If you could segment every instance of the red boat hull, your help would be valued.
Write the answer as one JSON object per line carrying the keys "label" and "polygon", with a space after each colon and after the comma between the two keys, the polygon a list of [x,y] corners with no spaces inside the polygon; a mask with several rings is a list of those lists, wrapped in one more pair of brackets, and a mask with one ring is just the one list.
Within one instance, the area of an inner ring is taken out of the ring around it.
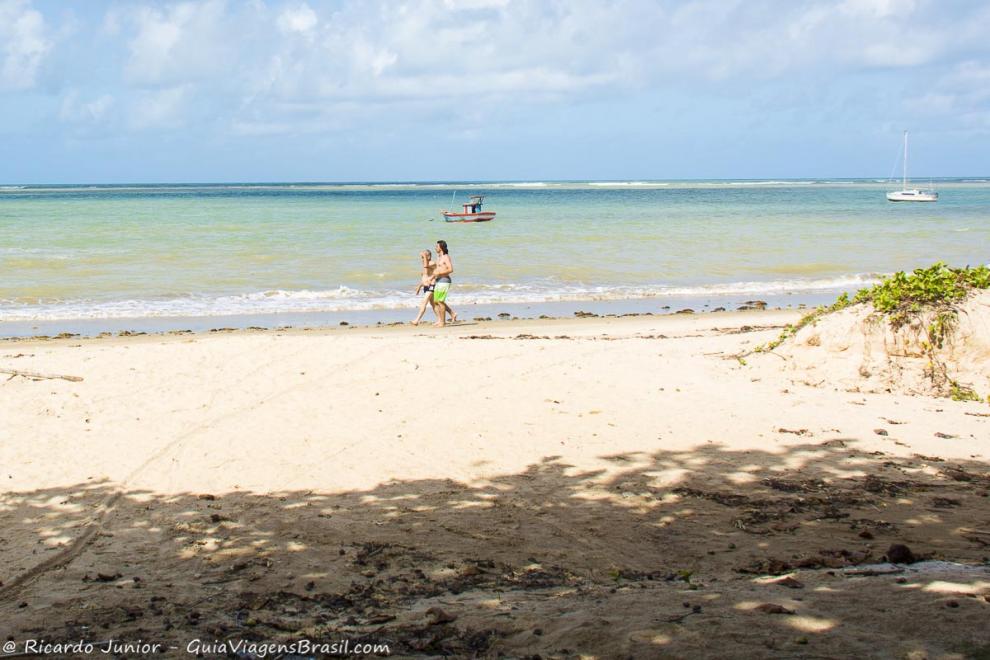
{"label": "red boat hull", "polygon": [[496,214],[495,212],[465,213],[453,213],[442,210],[442,214],[446,222],[459,222],[463,223],[472,222],[485,222],[493,220]]}

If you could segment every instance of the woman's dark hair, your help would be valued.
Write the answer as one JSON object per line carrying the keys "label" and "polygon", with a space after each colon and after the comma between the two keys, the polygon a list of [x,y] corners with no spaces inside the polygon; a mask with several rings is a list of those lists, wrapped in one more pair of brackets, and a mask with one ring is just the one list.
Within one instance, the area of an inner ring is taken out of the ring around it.
{"label": "woman's dark hair", "polygon": [[448,253],[447,243],[443,240],[439,240],[438,239],[437,244],[442,251],[443,255],[447,255]]}

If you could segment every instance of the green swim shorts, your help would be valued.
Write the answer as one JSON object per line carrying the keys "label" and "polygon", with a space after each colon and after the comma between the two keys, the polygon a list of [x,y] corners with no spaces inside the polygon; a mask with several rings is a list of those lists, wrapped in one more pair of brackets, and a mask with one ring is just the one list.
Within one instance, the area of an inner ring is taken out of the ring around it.
{"label": "green swim shorts", "polygon": [[450,285],[450,282],[436,282],[433,293],[434,302],[445,302]]}

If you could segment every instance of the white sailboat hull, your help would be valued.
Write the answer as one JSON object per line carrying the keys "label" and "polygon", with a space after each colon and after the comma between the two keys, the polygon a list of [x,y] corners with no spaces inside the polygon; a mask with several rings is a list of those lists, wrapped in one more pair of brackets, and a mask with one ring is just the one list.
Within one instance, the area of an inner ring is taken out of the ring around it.
{"label": "white sailboat hull", "polygon": [[915,190],[905,190],[888,192],[886,196],[889,202],[937,202],[939,193],[931,191]]}
{"label": "white sailboat hull", "polygon": [[938,199],[938,193],[933,190],[908,189],[908,131],[905,130],[903,137],[903,161],[902,190],[896,191],[888,192],[886,196],[887,200],[893,202],[936,202]]}

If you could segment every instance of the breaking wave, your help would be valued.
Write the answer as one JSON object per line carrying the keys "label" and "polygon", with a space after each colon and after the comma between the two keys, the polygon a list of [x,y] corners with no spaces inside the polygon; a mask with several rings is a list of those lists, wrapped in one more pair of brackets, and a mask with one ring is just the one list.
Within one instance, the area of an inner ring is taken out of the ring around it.
{"label": "breaking wave", "polygon": [[[419,298],[406,291],[390,290],[361,290],[342,285],[328,290],[268,290],[229,295],[213,295],[195,294],[143,299],[109,300],[69,300],[45,301],[0,300],[0,321],[45,321],[56,320],[185,317],[217,317],[237,315],[326,312],[412,308],[418,303]],[[837,278],[731,282],[699,285],[594,286],[540,282],[525,284],[480,285],[465,281],[457,283],[451,293],[452,303],[458,305],[526,304],[569,301],[597,301],[666,298],[825,292],[853,289],[875,282],[880,276],[873,274],[856,274]]]}

